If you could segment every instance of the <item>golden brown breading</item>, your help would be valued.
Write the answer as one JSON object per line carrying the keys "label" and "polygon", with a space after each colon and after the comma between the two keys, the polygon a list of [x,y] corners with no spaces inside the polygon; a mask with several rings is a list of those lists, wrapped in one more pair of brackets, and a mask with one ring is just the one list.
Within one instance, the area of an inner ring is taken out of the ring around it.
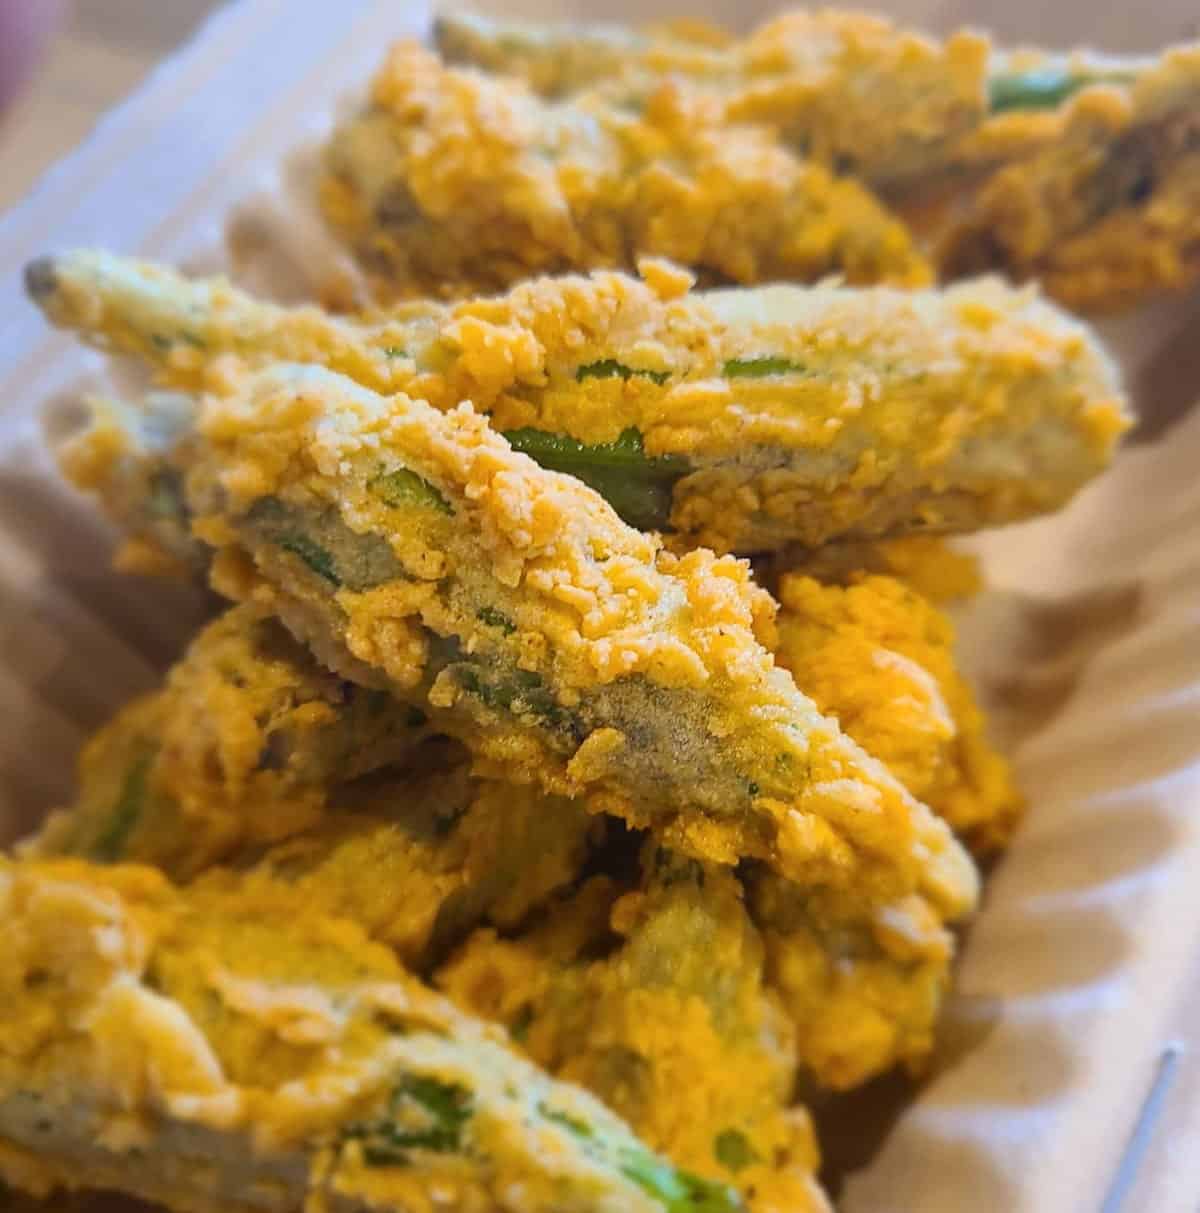
{"label": "golden brown breading", "polygon": [[987,741],[984,718],[954,660],[954,628],[945,614],[900,579],[874,575],[859,576],[846,587],[824,585],[809,576],[788,573],[781,579],[778,660],[866,751],[882,761],[910,792],[944,818],[977,854],[1005,846],[1024,808],[1008,764]]}
{"label": "golden brown breading", "polygon": [[912,898],[869,914],[860,900],[786,882],[758,866],[750,864],[745,875],[751,917],[761,933],[766,952],[766,979],[794,1022],[799,1065],[821,1086],[849,1090],[900,1064],[918,1071],[929,1058],[943,998],[948,989],[953,948],[952,936],[926,902]]}
{"label": "golden brown breading", "polygon": [[442,16],[434,29],[439,48],[452,60],[520,76],[545,95],[565,95],[595,89],[617,98],[642,99],[665,79],[681,80],[713,101],[726,121],[762,123],[780,131],[785,142],[802,153],[878,184],[891,186],[940,168],[960,137],[972,131],[988,114],[988,39],[973,31],[958,31],[942,43],[868,13],[821,9],[780,13],[739,40],[703,43],[671,29],[639,33],[614,27],[566,25],[531,26],[476,17]]}
{"label": "golden brown breading", "polygon": [[716,282],[814,281],[835,273],[854,283],[923,284],[930,278],[905,229],[864,187],[794,155],[766,128],[730,122],[708,98],[663,83],[630,109],[599,100],[545,103],[519,82],[448,67],[414,42],[395,46],[372,85],[370,105],[335,133],[327,150],[320,200],[330,224],[362,261],[378,298],[495,290],[535,274],[604,268],[633,268],[640,255],[667,257]]}
{"label": "golden brown breading", "polygon": [[188,491],[198,534],[225,549],[216,571],[218,587],[236,599],[257,601],[317,647],[318,656],[353,680],[381,687],[429,712],[433,725],[457,737],[495,771],[555,794],[584,795],[591,807],[658,830],[666,844],[723,863],[756,854],[795,879],[855,885],[887,901],[919,888],[954,913],[967,909],[974,897],[974,871],[944,826],[810,705],[760,642],[771,638],[774,603],[749,581],[747,565],[699,551],[676,560],[656,540],[624,526],[603,500],[572,478],[544,471],[510,448],[465,406],[443,414],[401,396],[384,398],[319,368],[278,368],[206,401],[186,454]]}
{"label": "golden brown breading", "polygon": [[755,1213],[807,1210],[824,1204],[811,1179],[817,1155],[806,1111],[790,1106],[796,1050],[788,1014],[763,982],[764,947],[743,905],[740,882],[731,871],[674,856],[650,842],[642,850],[642,874],[629,886],[598,876],[549,911],[543,925],[510,940],[482,930],[440,972],[436,981],[462,1006],[508,1025],[537,1063],[592,1090],[627,1119],[642,1138],[695,1172],[739,1186]]}
{"label": "golden brown breading", "polygon": [[1171,48],[1158,57],[1112,57],[1091,52],[995,51],[981,35],[962,30],[940,43],[865,14],[825,10],[782,14],[741,39],[708,45],[663,30],[640,33],[612,27],[524,25],[444,16],[437,25],[439,44],[452,60],[519,75],[538,90],[556,95],[600,94],[627,104],[640,102],[667,78],[709,102],[726,121],[764,123],[801,154],[868,181],[913,226],[944,276],[999,270],[1020,280],[1037,278],[1052,295],[1075,309],[1102,310],[1126,306],[1155,291],[1185,288],[1200,274],[1200,157],[1196,114],[1200,112],[1200,45]]}
{"label": "golden brown breading", "polygon": [[411,966],[425,968],[481,921],[512,928],[555,890],[574,881],[603,825],[576,802],[542,796],[532,787],[508,787],[471,776],[465,751],[442,738],[429,738],[422,714],[379,691],[367,691],[324,671],[278,622],[244,605],[232,609],[202,632],[161,690],[126,708],[87,745],[81,762],[79,798],[70,809],[54,814],[23,852],[40,856],[73,855],[101,861],[151,863],[175,880],[189,880],[221,862],[251,864],[291,883],[311,905],[360,922]]}
{"label": "golden brown breading", "polygon": [[236,607],[205,628],[169,675],[165,687],[132,703],[90,741],[80,758],[80,796],[71,811],[52,816],[36,845],[48,853],[76,854],[104,862],[131,860],[159,865],[175,879],[185,879],[240,850],[273,843],[318,824],[326,814],[333,787],[412,755],[429,733],[421,713],[328,673],[276,620],[252,606]]}
{"label": "golden brown breading", "polygon": [[1075,308],[1095,310],[1123,306],[1155,290],[1185,288],[1200,274],[1200,45],[1173,50],[1127,85],[1098,85],[1082,91],[1056,114],[1053,138],[1040,137],[1044,146],[1001,167],[950,217],[939,237],[938,261],[946,272],[959,275],[999,267],[1018,279],[1037,278],[1058,298]]}
{"label": "golden brown breading", "polygon": [[7,931],[0,972],[6,1029],[0,1035],[0,1178],[36,1196],[87,1185],[156,1200],[181,1213],[286,1213],[303,1208],[355,1213],[448,1207],[514,1213],[732,1213],[743,1205],[732,1189],[688,1175],[646,1149],[612,1113],[580,1089],[551,1079],[507,1048],[501,1034],[465,1016],[402,969],[389,950],[369,940],[358,925],[310,904],[298,890],[261,872],[218,872],[181,891],[146,866],[97,867],[72,860],[18,865],[0,858],[0,912]]}
{"label": "golden brown breading", "polygon": [[[327,366],[378,392],[403,391],[445,410],[469,399],[516,448],[597,488],[632,526],[675,531],[674,545],[750,552],[898,532],[970,529],[1056,508],[1108,463],[1128,420],[1115,370],[1090,331],[1030,293],[987,280],[940,292],[779,287],[694,293],[686,276],[660,263],[643,263],[644,282],[619,274],[535,280],[499,297],[443,307],[427,304],[356,321],[261,303],[218,280],[188,281],[163,267],[81,251],[33,263],[30,289],[50,316],[95,344],[144,358],[172,385],[192,389],[226,373],[230,357],[254,369],[290,360]],[[161,443],[143,454],[145,431],[187,434],[172,397],[160,422],[157,397],[138,410],[101,410],[88,438],[65,448],[63,465],[76,482],[125,503],[183,481]],[[173,551],[189,543],[175,535],[187,513],[176,492],[173,509],[129,508],[137,533],[155,539],[169,514]]]}

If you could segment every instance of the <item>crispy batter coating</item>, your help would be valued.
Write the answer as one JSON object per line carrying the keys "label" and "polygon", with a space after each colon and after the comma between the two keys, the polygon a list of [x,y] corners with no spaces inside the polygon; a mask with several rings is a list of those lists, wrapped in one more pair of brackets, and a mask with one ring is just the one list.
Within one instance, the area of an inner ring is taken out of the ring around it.
{"label": "crispy batter coating", "polygon": [[171,673],[166,687],[125,709],[87,745],[81,761],[79,798],[70,809],[54,814],[23,852],[35,856],[73,855],[100,861],[151,863],[175,880],[189,880],[220,862],[252,863],[291,883],[309,904],[360,922],[411,966],[424,969],[481,921],[513,928],[552,893],[575,879],[603,825],[576,803],[472,777],[463,751],[442,739],[430,739],[422,714],[381,692],[364,690],[323,670],[277,621],[240,605],[206,628]]}
{"label": "crispy batter coating", "polygon": [[[443,307],[429,304],[356,321],[259,303],[219,280],[191,282],[158,267],[84,251],[36,263],[30,268],[31,291],[50,317],[93,343],[148,359],[172,386],[193,389],[217,373],[230,354],[252,368],[294,360],[328,366],[379,392],[403,391],[445,409],[469,399],[519,448],[594,485],[633,526],[676,531],[676,544],[748,552],[898,531],[972,529],[1056,508],[1108,463],[1128,418],[1115,371],[1089,331],[1035,296],[988,280],[940,292],[785,287],[690,293],[686,277],[659,264],[644,264],[645,282],[618,274],[539,280],[516,287],[506,296]],[[94,435],[66,450],[65,466],[76,482],[124,502],[180,478],[162,471],[161,445],[139,461],[143,432],[168,430],[176,414],[151,423],[152,400],[137,417],[102,412]],[[136,520],[151,511],[144,506],[124,510]]]}
{"label": "crispy batter coating", "polygon": [[277,621],[252,606],[234,608],[202,631],[163,687],[128,706],[87,745],[80,760],[79,799],[71,811],[51,817],[38,845],[50,853],[69,853],[104,862],[132,859],[160,866],[174,878],[184,879],[242,849],[273,843],[317,824],[326,815],[331,787],[409,756],[429,733],[421,713],[339,678],[320,667]]}
{"label": "crispy batter coating", "polygon": [[205,548],[192,537],[177,471],[171,466],[169,453],[191,422],[195,408],[193,400],[181,393],[153,392],[142,409],[105,396],[89,396],[83,401],[87,417],[87,441],[76,444],[68,439],[58,447],[59,467],[71,482],[97,500],[106,517],[118,527],[125,539],[116,559],[119,569],[151,575],[198,577],[206,569],[208,558]]}
{"label": "crispy batter coating", "polygon": [[386,781],[353,805],[356,810],[271,849],[256,866],[292,884],[309,903],[362,924],[374,938],[389,945],[408,966],[424,974],[474,927],[483,922],[512,931],[555,892],[576,880],[604,827],[578,803],[541,796],[535,789],[471,780],[461,766],[438,780],[407,773]]}
{"label": "crispy batter coating", "polygon": [[565,96],[585,90],[630,104],[641,100],[662,80],[673,79],[714,105],[726,120],[768,125],[793,149],[878,187],[919,235],[944,276],[999,270],[1017,279],[1038,279],[1053,296],[1075,309],[1101,311],[1128,306],[1156,291],[1186,288],[1200,272],[1200,132],[1200,45],[1180,46],[1153,58],[1120,58],[1088,52],[994,51],[979,34],[960,30],[941,44],[865,14],[827,11],[784,13],[740,40],[708,45],[663,30],[639,33],[607,27],[533,26],[447,16],[437,23],[438,43],[450,60],[517,75],[543,94]]}
{"label": "crispy batter coating", "polygon": [[835,272],[856,283],[921,284],[930,277],[906,230],[863,186],[795,156],[766,128],[730,121],[712,100],[666,82],[638,99],[635,106],[615,105],[601,98],[560,103],[544,102],[519,81],[448,67],[417,43],[399,43],[373,82],[368,107],[333,134],[320,193],[325,216],[362,262],[378,298],[494,290],[534,274],[606,267],[631,269],[639,255],[668,257],[717,282],[814,281]]}
{"label": "crispy batter coating", "polygon": [[477,933],[436,978],[458,1004],[508,1025],[534,1059],[560,1077],[582,1083],[627,1119],[641,1138],[695,1172],[739,1186],[755,1213],[825,1208],[812,1177],[817,1155],[806,1111],[789,1105],[796,1056],[789,1018],[763,982],[764,947],[743,906],[741,884],[731,871],[680,858],[650,842],[643,848],[643,875],[630,887],[597,876],[549,913],[543,925],[511,941],[486,930]]}
{"label": "crispy batter coating", "polygon": [[[493,930],[481,931],[442,976],[449,993],[472,1009],[520,1030],[536,1061],[602,1095],[652,1145],[691,1168],[710,1174],[722,1155],[734,1162],[728,1174],[760,1208],[789,1208],[809,1186],[804,1113],[783,1111],[795,1063],[823,1086],[853,1085],[901,1060],[916,1065],[928,1050],[950,955],[944,933],[929,919],[936,951],[914,966],[909,951],[893,958],[878,941],[880,926],[912,912],[912,902],[873,913],[850,899],[833,923],[814,917],[804,899],[774,890],[759,916],[765,925],[771,986],[787,995],[780,1006],[763,987],[764,948],[741,907],[741,888],[730,872],[681,860],[650,845],[645,878],[617,902],[623,888],[600,879],[553,911],[548,925],[501,941]],[[124,713],[89,748],[79,806],[54,820],[31,849],[38,854],[84,853],[110,860],[150,860],[188,876],[231,854],[293,888],[311,909],[352,919],[422,972],[482,920],[510,933],[578,874],[590,850],[588,818],[580,805],[545,799],[530,789],[473,780],[452,753],[435,765],[408,746],[405,769],[369,783],[337,788],[342,774],[396,757],[367,731],[354,687],[330,697],[333,679],[252,608],[236,608],[204,633],[174,673],[150,731],[140,704]],[[681,1108],[673,1096],[689,1067],[704,1073],[712,1090]],[[615,933],[629,940],[618,958],[582,963],[579,959]],[[219,756],[273,753],[272,779],[255,782],[258,769]],[[819,618],[788,596],[782,622],[785,653],[791,623]],[[170,738],[194,738],[183,759],[156,765]],[[303,788],[316,828],[287,808],[296,787]],[[801,646],[816,677],[827,670],[816,643]],[[374,713],[408,713],[376,695]],[[291,834],[259,858],[254,844]],[[730,1124],[746,1126],[747,1143],[735,1142]],[[787,1021],[795,1019],[802,1044],[797,1052]],[[868,730],[859,738],[885,756]]]}
{"label": "crispy batter coating", "polygon": [[811,705],[761,644],[772,639],[773,602],[750,583],[747,565],[698,550],[680,559],[664,553],[655,538],[632,531],[590,490],[515,453],[465,406],[444,414],[401,396],[385,398],[319,368],[277,368],[208,401],[184,456],[197,533],[225,550],[216,570],[217,586],[236,599],[254,599],[317,647],[318,657],[355,681],[381,686],[421,708],[498,773],[560,795],[583,795],[591,807],[658,830],[665,843],[727,864],[747,854],[767,859],[790,878],[856,886],[887,901],[920,888],[955,913],[970,907],[976,874],[943,825]]}
{"label": "crispy batter coating", "polygon": [[946,820],[977,854],[1003,848],[1018,822],[1023,805],[1007,762],[987,741],[984,718],[953,657],[954,629],[948,617],[912,587],[893,577],[863,575],[845,587],[825,585],[807,575],[787,574],[781,579],[778,660],[811,695],[822,711],[836,718],[849,735],[884,764],[911,792]]}
{"label": "crispy batter coating", "polygon": [[939,167],[960,138],[987,116],[989,41],[974,31],[959,31],[941,43],[867,13],[821,9],[783,13],[755,29],[746,38],[714,46],[681,37],[676,30],[637,32],[597,26],[534,26],[463,16],[443,16],[434,28],[437,44],[448,59],[522,77],[542,95],[564,95],[597,88],[619,97],[642,97],[663,79],[680,79],[712,99],[727,120],[761,123],[780,130],[786,142],[803,153],[882,185],[893,185]]}
{"label": "crispy batter coating", "polygon": [[621,77],[635,64],[639,70],[707,76],[721,73],[724,56],[713,53],[733,43],[732,36],[710,25],[701,37],[689,36],[690,31],[668,23],[643,32],[615,24],[553,25],[515,21],[498,21],[471,12],[441,13],[434,20],[434,43],[448,63],[474,66],[492,73],[522,78],[541,97],[562,98]]}
{"label": "crispy batter coating", "polygon": [[879,574],[897,578],[932,603],[949,603],[974,596],[984,587],[978,557],[956,549],[951,542],[934,535],[910,535],[869,542],[834,542],[815,549],[785,549],[756,563],[756,578],[778,600],[780,580],[789,573],[804,574],[826,584],[849,585],[862,574]]}
{"label": "crispy batter coating", "polygon": [[217,873],[182,891],[145,866],[97,867],[71,860],[21,865],[0,859],[0,909],[7,928],[0,983],[7,1018],[0,1039],[0,1177],[35,1196],[83,1186],[126,1192],[187,1213],[401,1210],[451,1208],[519,1213],[716,1213],[741,1207],[731,1189],[684,1174],[646,1149],[612,1113],[576,1087],[554,1081],[506,1048],[502,1036],[457,1011],[403,970],[389,950],[369,940],[358,925],[313,906],[294,888],[262,873]]}
{"label": "crispy batter coating", "polygon": [[818,1085],[835,1089],[850,1089],[900,1064],[918,1071],[929,1057],[942,1000],[948,988],[954,939],[927,902],[914,898],[869,915],[854,895],[839,896],[781,880],[771,873],[751,864],[745,876],[751,916],[761,932],[766,952],[766,978],[794,1022],[798,1062]]}
{"label": "crispy batter coating", "polygon": [[1083,90],[1055,114],[1053,138],[1042,138],[1042,147],[999,168],[950,219],[940,237],[939,262],[947,273],[963,274],[999,267],[1018,279],[1037,278],[1058,298],[1075,308],[1096,310],[1127,305],[1154,290],[1185,288],[1200,274],[1200,45],[1174,49],[1129,84],[1100,85]]}

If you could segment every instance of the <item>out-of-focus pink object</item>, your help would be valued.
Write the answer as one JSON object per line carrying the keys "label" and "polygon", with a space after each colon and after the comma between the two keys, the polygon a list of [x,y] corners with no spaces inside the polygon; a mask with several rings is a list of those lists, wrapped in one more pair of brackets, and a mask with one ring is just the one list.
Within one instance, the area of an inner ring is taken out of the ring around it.
{"label": "out-of-focus pink object", "polygon": [[0,0],[0,109],[5,108],[26,82],[42,56],[52,34],[59,25],[63,10],[62,0]]}

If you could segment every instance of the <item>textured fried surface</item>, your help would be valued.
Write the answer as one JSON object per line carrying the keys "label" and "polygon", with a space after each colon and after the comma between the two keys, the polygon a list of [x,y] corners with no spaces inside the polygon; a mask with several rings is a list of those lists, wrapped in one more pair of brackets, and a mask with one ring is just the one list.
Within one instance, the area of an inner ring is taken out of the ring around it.
{"label": "textured fried surface", "polygon": [[987,741],[984,718],[954,660],[954,628],[946,615],[908,584],[893,577],[863,575],[845,587],[825,585],[808,576],[788,574],[781,579],[778,660],[803,685],[822,711],[836,718],[848,734],[883,764],[917,797],[942,816],[975,851],[985,853],[1006,845],[1024,807],[1007,763]]}
{"label": "textured fried surface", "polygon": [[801,153],[873,184],[912,225],[944,276],[999,270],[1017,279],[1036,279],[1071,308],[1099,311],[1127,306],[1159,290],[1186,288],[1200,271],[1200,156],[1197,120],[1200,47],[1193,44],[1168,50],[1156,59],[1124,59],[1087,52],[993,51],[984,37],[962,30],[940,43],[865,14],[827,11],[784,13],[740,40],[691,40],[667,30],[640,33],[601,26],[530,26],[451,16],[438,22],[438,43],[451,60],[518,75],[544,95],[600,94],[628,104],[644,100],[663,79],[676,80],[730,121],[766,124]]}
{"label": "textured fried surface", "polygon": [[325,914],[288,885],[261,873],[216,873],[182,892],[149,867],[98,868],[68,860],[20,865],[0,860],[0,903],[7,930],[0,980],[7,1020],[0,1041],[0,1177],[35,1196],[81,1185],[123,1191],[187,1212],[427,1209],[445,1201],[465,1210],[715,1213],[740,1207],[729,1189],[690,1178],[647,1151],[617,1118],[579,1089],[552,1080],[507,1049],[500,1036],[458,1012],[405,972],[388,949],[369,941],[357,924]]}
{"label": "textured fried surface", "polygon": [[[1126,305],[1153,291],[1186,287],[1200,274],[1200,45],[1174,49],[1129,85],[1097,86],[1084,90],[1053,115],[1053,131],[1039,134],[1041,147],[1002,166],[976,190],[963,215],[954,215],[941,236],[940,263],[951,274],[1001,268],[1015,277],[1040,279],[1051,293],[1072,307],[1095,310]],[[1034,125],[1046,126],[1045,118],[1034,118]]]}
{"label": "textured fried surface", "polygon": [[[778,287],[710,292],[689,292],[687,277],[658,263],[644,263],[645,281],[610,273],[529,282],[500,297],[441,307],[426,304],[356,321],[259,303],[218,280],[191,282],[159,267],[84,251],[39,263],[37,299],[51,318],[101,346],[144,357],[172,386],[194,389],[236,355],[239,366],[268,367],[282,360],[327,366],[378,392],[403,391],[446,411],[466,399],[539,456],[590,481],[643,528],[674,530],[676,544],[747,552],[890,532],[968,530],[1056,508],[1107,464],[1128,421],[1116,373],[1090,331],[1036,296],[987,279],[941,292]],[[104,410],[84,442],[68,445],[63,463],[76,482],[127,502],[180,473],[156,446],[148,462],[132,456],[143,432],[179,426],[178,406],[151,401],[131,422]]]}
{"label": "textured fried surface", "polygon": [[176,878],[185,878],[240,849],[275,842],[314,825],[325,815],[330,787],[409,755],[428,733],[419,713],[336,677],[318,665],[278,622],[253,607],[236,607],[203,630],[171,673],[164,688],[128,706],[86,746],[81,759],[79,801],[69,813],[52,817],[42,837],[45,848],[108,862],[129,859],[156,864]]}
{"label": "textured fried surface", "polygon": [[574,880],[601,825],[576,803],[473,778],[463,750],[429,735],[422,714],[378,691],[366,691],[323,670],[277,621],[245,606],[234,608],[204,630],[169,676],[166,687],[125,709],[88,744],[81,759],[80,792],[72,809],[53,814],[39,835],[24,846],[25,853],[153,864],[173,879],[190,879],[220,862],[255,863],[293,886],[312,905],[359,921],[410,965],[425,967],[481,920],[512,927],[556,889]]}
{"label": "textured fried surface", "polygon": [[852,1088],[902,1063],[917,1070],[928,1060],[943,996],[948,988],[954,940],[928,904],[915,897],[870,914],[853,895],[843,897],[788,882],[752,865],[745,875],[751,916],[761,932],[766,952],[766,977],[794,1023],[799,1065],[820,1085],[836,1089]]}
{"label": "textured fried surface", "polygon": [[974,873],[944,827],[830,722],[820,717],[760,643],[772,639],[772,600],[751,584],[745,564],[698,550],[678,560],[621,522],[599,497],[571,478],[544,471],[515,453],[466,407],[443,414],[400,396],[385,399],[330,373],[310,368],[269,372],[227,397],[208,399],[188,456],[188,486],[199,533],[228,549],[217,570],[219,586],[234,597],[254,598],[319,647],[317,654],[355,680],[376,683],[430,711],[431,719],[507,776],[557,794],[584,795],[593,807],[657,829],[666,843],[721,862],[756,854],[797,879],[856,884],[887,899],[917,888],[960,910],[973,901]]}
{"label": "textured fried surface", "polygon": [[789,1106],[796,1055],[789,1017],[763,981],[764,948],[743,904],[741,886],[733,872],[673,856],[651,843],[643,850],[643,874],[631,887],[598,876],[549,912],[543,925],[511,940],[480,931],[440,973],[437,981],[460,1005],[508,1025],[534,1059],[560,1077],[580,1082],[626,1118],[644,1140],[695,1172],[738,1185],[755,1211],[824,1208],[812,1178],[817,1153],[805,1110]]}
{"label": "textured fried surface", "polygon": [[760,122],[780,129],[786,142],[805,153],[881,184],[893,184],[940,166],[958,138],[974,129],[987,113],[988,40],[976,33],[962,30],[941,43],[864,12],[824,10],[781,13],[742,39],[714,45],[683,37],[671,29],[638,34],[618,29],[571,26],[524,26],[474,17],[442,17],[436,28],[437,44],[449,59],[523,77],[538,91],[552,96],[598,88],[618,97],[641,97],[664,79],[681,79],[708,97],[728,120]]}
{"label": "textured fried surface", "polygon": [[666,82],[627,106],[596,97],[561,103],[544,102],[519,81],[449,67],[416,43],[400,43],[392,50],[372,85],[369,106],[335,133],[327,151],[320,201],[331,225],[362,261],[379,298],[496,289],[533,274],[605,267],[629,269],[642,254],[668,257],[715,281],[815,280],[836,272],[852,282],[918,284],[930,278],[905,229],[863,186],[798,157],[764,127],[733,122],[713,100]]}

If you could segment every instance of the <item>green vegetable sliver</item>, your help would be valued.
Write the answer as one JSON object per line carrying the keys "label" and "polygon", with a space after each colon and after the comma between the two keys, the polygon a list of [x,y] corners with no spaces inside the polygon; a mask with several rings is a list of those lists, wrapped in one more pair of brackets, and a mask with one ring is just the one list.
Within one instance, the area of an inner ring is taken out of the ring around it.
{"label": "green vegetable sliver", "polygon": [[613,359],[604,359],[578,367],[575,374],[577,382],[582,382],[588,378],[619,378],[626,381],[635,376],[646,378],[661,386],[669,380],[670,372],[639,368],[632,368]]}
{"label": "green vegetable sliver", "polygon": [[497,628],[507,635],[511,635],[517,631],[516,626],[510,618],[497,609],[491,606],[482,606],[477,613],[477,617],[488,626]]}
{"label": "green vegetable sliver", "polygon": [[276,541],[282,549],[297,557],[315,573],[335,586],[340,586],[342,582],[336,571],[332,555],[323,547],[301,532],[288,532],[279,536]]}
{"label": "green vegetable sliver", "polygon": [[1135,78],[1135,72],[1107,71],[1073,71],[1064,67],[1039,67],[1027,71],[994,77],[989,83],[989,109],[994,113],[1024,110],[1052,109],[1088,85],[1105,83],[1128,84]]}
{"label": "green vegetable sliver", "polygon": [[122,857],[127,843],[143,811],[145,798],[147,778],[153,758],[153,751],[147,751],[139,756],[130,767],[123,783],[120,795],[103,830],[90,849],[90,857],[99,862],[116,862]]}
{"label": "green vegetable sliver", "polygon": [[[646,1151],[624,1146],[617,1150],[616,1162],[620,1172],[653,1198],[661,1202],[668,1213],[734,1213],[744,1207],[736,1193],[726,1185],[701,1178],[678,1168]],[[538,1110],[548,1120],[564,1128],[581,1141],[590,1142],[595,1140],[594,1130],[582,1120],[541,1103]]]}
{"label": "green vegetable sliver", "polygon": [[718,1162],[729,1171],[736,1173],[757,1161],[758,1156],[744,1134],[739,1130],[731,1128],[720,1132],[714,1140],[714,1154]]}
{"label": "green vegetable sliver", "polygon": [[[363,1160],[371,1166],[407,1166],[411,1150],[426,1150],[443,1153],[462,1150],[462,1131],[474,1112],[470,1092],[460,1086],[421,1075],[411,1075],[393,1090],[386,1116],[376,1121],[352,1126],[345,1131],[344,1138],[362,1140]],[[428,1125],[418,1128],[405,1127],[397,1122],[406,1104],[415,1103],[428,1118]]]}
{"label": "green vegetable sliver", "polygon": [[626,1149],[622,1151],[619,1163],[621,1173],[652,1197],[662,1202],[668,1213],[733,1213],[743,1207],[736,1193],[726,1185],[698,1177],[672,1166],[648,1153]]}
{"label": "green vegetable sliver", "polygon": [[447,515],[452,512],[451,506],[438,489],[411,470],[403,467],[387,473],[383,473],[371,480],[368,487],[381,500],[387,505],[398,508],[422,507],[434,509]]}
{"label": "green vegetable sliver", "polygon": [[647,457],[641,432],[632,427],[625,430],[612,443],[586,444],[571,437],[530,428],[508,431],[503,435],[514,449],[529,456],[542,467],[576,477],[604,497],[625,522],[640,529],[666,529],[669,523],[674,483],[690,470],[688,461],[680,456]]}
{"label": "green vegetable sliver", "polygon": [[766,355],[727,360],[723,366],[723,375],[728,378],[760,378],[791,373],[802,372],[806,369],[803,365],[781,356]]}

